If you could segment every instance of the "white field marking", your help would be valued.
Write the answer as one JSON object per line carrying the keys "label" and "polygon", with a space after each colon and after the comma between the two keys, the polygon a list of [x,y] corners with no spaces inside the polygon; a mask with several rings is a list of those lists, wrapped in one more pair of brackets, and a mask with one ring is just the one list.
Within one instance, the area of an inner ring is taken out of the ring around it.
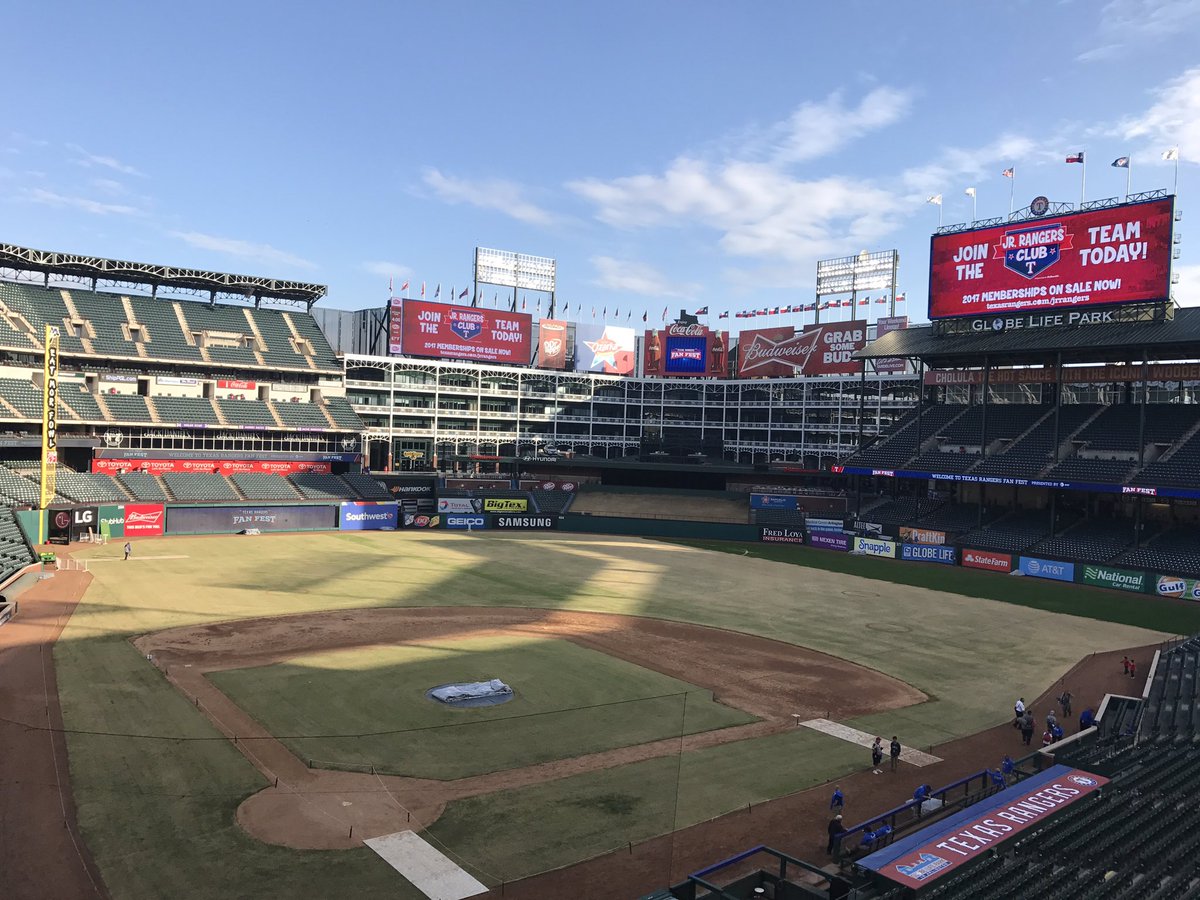
{"label": "white field marking", "polygon": [[[873,745],[875,736],[857,729],[822,718],[800,722],[803,726],[869,749]],[[942,762],[940,758],[912,748],[902,746],[901,761],[920,767]],[[884,743],[885,761],[888,754],[888,744]]]}
{"label": "white field marking", "polygon": [[131,555],[128,560],[124,560],[122,556],[104,557],[92,557],[86,558],[88,562],[127,561],[186,559],[191,557],[187,555],[167,555],[145,556]]}
{"label": "white field marking", "polygon": [[364,840],[366,844],[431,900],[460,900],[487,892],[488,888],[412,831],[407,830]]}

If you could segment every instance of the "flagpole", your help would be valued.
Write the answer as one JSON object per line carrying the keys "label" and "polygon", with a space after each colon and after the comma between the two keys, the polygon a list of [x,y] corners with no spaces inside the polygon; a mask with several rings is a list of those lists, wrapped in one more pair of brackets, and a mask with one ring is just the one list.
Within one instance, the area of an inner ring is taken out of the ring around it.
{"label": "flagpole", "polygon": [[1179,156],[1178,149],[1176,149],[1174,159],[1174,174],[1173,193],[1177,195],[1178,193]]}
{"label": "flagpole", "polygon": [[1081,153],[1081,195],[1080,208],[1082,208],[1085,202],[1086,186],[1086,152]]}
{"label": "flagpole", "polygon": [[1011,216],[1014,211],[1015,189],[1015,165],[1012,169],[1012,175],[1010,178],[1010,202],[1009,215]]}
{"label": "flagpole", "polygon": [[1132,157],[1128,158],[1127,171],[1127,181],[1125,195],[1125,199],[1127,202],[1130,193],[1131,181]]}

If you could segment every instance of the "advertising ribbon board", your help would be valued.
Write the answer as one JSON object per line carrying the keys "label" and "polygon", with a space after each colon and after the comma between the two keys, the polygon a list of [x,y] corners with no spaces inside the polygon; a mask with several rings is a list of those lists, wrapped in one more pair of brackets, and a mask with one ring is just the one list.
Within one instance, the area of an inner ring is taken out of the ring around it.
{"label": "advertising ribbon board", "polygon": [[[292,505],[280,506],[228,506],[194,507],[172,506],[167,508],[167,533],[235,533],[247,530],[256,530],[264,532],[310,530],[329,530],[336,527],[337,519],[334,506],[319,505],[311,506]],[[127,535],[129,518],[127,507]]]}
{"label": "advertising ribbon board", "polygon": [[816,531],[809,534],[809,544],[814,547],[843,552],[848,552],[850,548],[850,537],[842,533]]}
{"label": "advertising ribbon board", "polygon": [[905,543],[901,545],[901,559],[913,561],[930,562],[951,565],[955,565],[957,561],[957,553],[954,547],[939,545]]}
{"label": "advertising ribbon board", "polygon": [[962,565],[966,567],[1004,573],[1012,572],[1013,558],[1011,554],[988,550],[964,549],[962,555]]}
{"label": "advertising ribbon board", "polygon": [[511,512],[526,512],[528,509],[528,500],[524,498],[485,498],[483,501],[483,508],[484,512],[494,513]]}
{"label": "advertising ribbon board", "polygon": [[1087,564],[1083,566],[1080,579],[1083,583],[1096,586],[1139,593],[1146,592],[1150,576],[1145,571],[1135,571]]}
{"label": "advertising ribbon board", "polygon": [[1021,556],[1019,560],[1019,570],[1023,575],[1047,579],[1070,582],[1075,581],[1075,564],[1071,563]]}
{"label": "advertising ribbon board", "polygon": [[946,532],[902,526],[899,531],[900,537],[902,541],[918,544],[935,545],[942,545],[946,543]]}
{"label": "advertising ribbon board", "polygon": [[841,533],[843,529],[843,520],[839,519],[805,517],[805,525],[808,530],[812,532],[820,531]]}
{"label": "advertising ribbon board", "polygon": [[892,541],[876,538],[855,537],[853,543],[853,552],[867,555],[892,558],[896,557],[896,544]]}
{"label": "advertising ribbon board", "polygon": [[781,543],[804,544],[804,532],[799,529],[782,526],[760,526],[760,541],[771,543]]}

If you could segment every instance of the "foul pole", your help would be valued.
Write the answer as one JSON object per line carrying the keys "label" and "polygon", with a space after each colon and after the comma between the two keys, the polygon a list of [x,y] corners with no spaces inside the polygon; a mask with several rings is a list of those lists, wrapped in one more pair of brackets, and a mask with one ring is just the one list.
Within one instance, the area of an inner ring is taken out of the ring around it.
{"label": "foul pole", "polygon": [[47,325],[44,334],[44,346],[42,432],[40,496],[38,535],[38,544],[45,544],[46,511],[53,501],[56,487],[57,451],[57,379],[59,364],[59,348],[60,332],[59,328]]}

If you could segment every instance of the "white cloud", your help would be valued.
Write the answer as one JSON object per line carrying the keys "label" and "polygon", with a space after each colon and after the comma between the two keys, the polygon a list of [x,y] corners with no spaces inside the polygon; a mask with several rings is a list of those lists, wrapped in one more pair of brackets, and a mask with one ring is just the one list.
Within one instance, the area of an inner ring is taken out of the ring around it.
{"label": "white cloud", "polygon": [[590,260],[598,272],[594,284],[610,290],[636,294],[649,297],[689,299],[699,293],[700,286],[693,283],[675,283],[651,266],[643,263],[620,260],[605,256],[598,256]]}
{"label": "white cloud", "polygon": [[77,154],[76,164],[87,168],[96,167],[107,168],[122,174],[144,177],[144,173],[133,166],[122,162],[111,156],[93,154],[76,144],[69,144],[68,149]]}
{"label": "white cloud", "polygon": [[910,91],[885,86],[869,91],[856,107],[846,109],[840,91],[820,102],[801,104],[787,120],[774,128],[772,159],[778,163],[804,162],[827,155],[869,133],[897,122],[909,112],[913,99]]}
{"label": "white cloud", "polygon": [[1009,134],[1000,136],[984,145],[970,148],[944,147],[930,162],[904,171],[901,176],[904,186],[912,192],[912,198],[921,201],[929,194],[953,190],[970,185],[971,181],[999,176],[1004,169],[1021,163],[1048,159],[1061,155],[1061,142],[1054,138],[1037,141],[1026,136]]}
{"label": "white cloud", "polygon": [[35,188],[25,192],[24,197],[30,201],[43,205],[74,208],[96,215],[116,215],[137,216],[144,215],[143,211],[131,205],[123,204],[106,203],[79,196],[65,195],[45,189]]}
{"label": "white cloud", "polygon": [[514,182],[495,179],[473,181],[446,175],[433,167],[425,171],[423,181],[440,199],[453,204],[463,203],[480,208],[498,211],[525,223],[537,225],[550,225],[555,218],[552,214],[524,198],[522,187]]}
{"label": "white cloud", "polygon": [[412,275],[412,270],[402,264],[389,261],[367,261],[362,264],[361,268],[366,272],[380,277],[405,279]]}
{"label": "white cloud", "polygon": [[312,262],[267,244],[257,243],[231,238],[196,232],[177,232],[171,232],[172,236],[194,247],[219,253],[268,265],[277,265],[295,268],[312,269],[317,267]]}
{"label": "white cloud", "polygon": [[1194,0],[1110,0],[1100,11],[1098,28],[1094,37],[1095,45],[1078,54],[1075,59],[1080,62],[1095,62],[1117,58],[1136,45],[1145,44],[1183,32],[1200,19],[1200,5]]}
{"label": "white cloud", "polygon": [[1158,90],[1154,104],[1141,115],[1123,120],[1119,131],[1127,140],[1146,139],[1154,143],[1147,154],[1151,160],[1161,160],[1161,151],[1177,145],[1181,148],[1181,159],[1188,159],[1189,151],[1194,155],[1200,147],[1200,67],[1194,67],[1168,82]]}

